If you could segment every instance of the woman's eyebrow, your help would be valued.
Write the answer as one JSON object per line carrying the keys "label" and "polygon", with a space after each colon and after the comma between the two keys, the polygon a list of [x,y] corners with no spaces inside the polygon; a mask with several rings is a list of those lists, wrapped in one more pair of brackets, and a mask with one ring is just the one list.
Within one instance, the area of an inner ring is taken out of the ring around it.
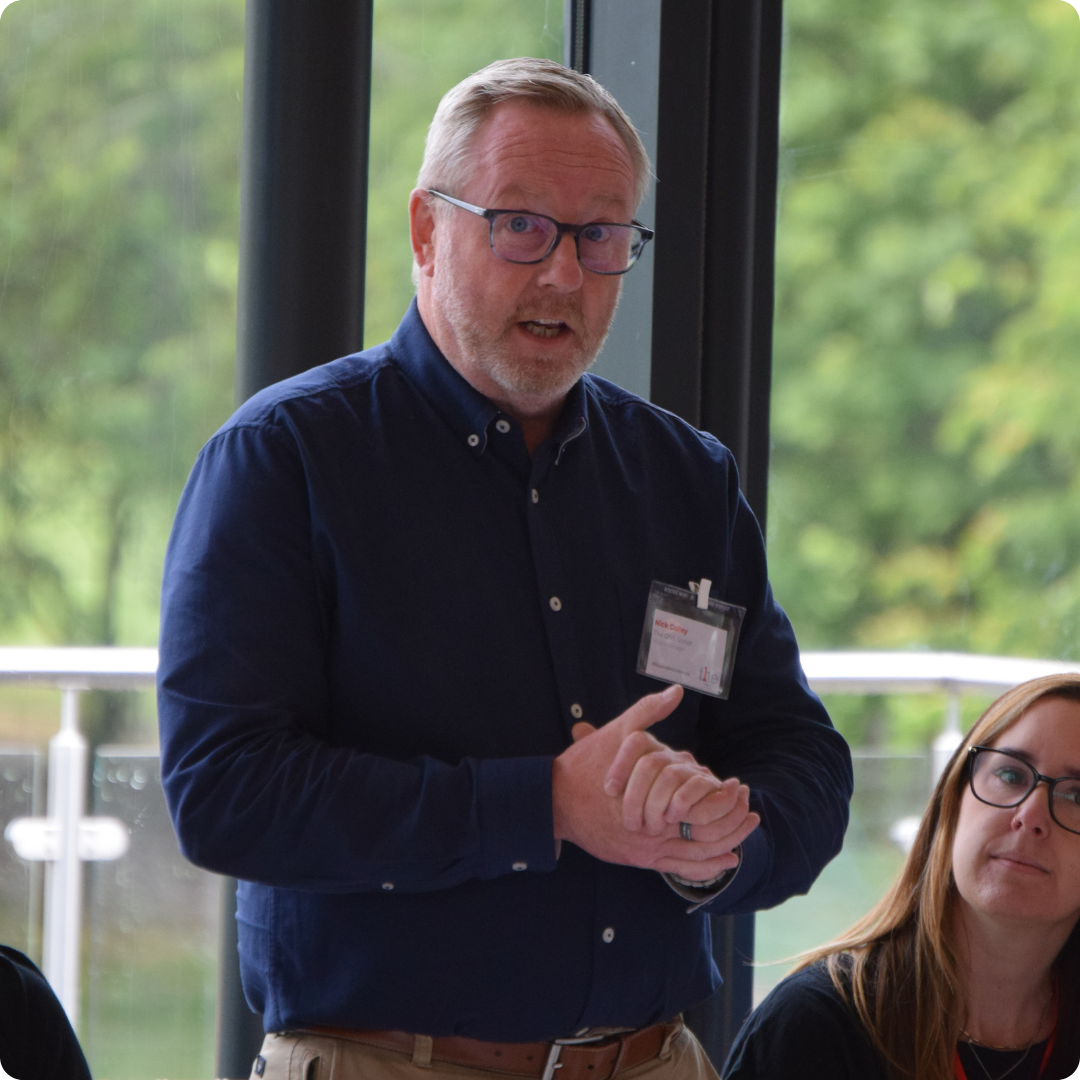
{"label": "woman's eyebrow", "polygon": [[[993,748],[1021,759],[1034,767],[1033,755],[1028,751],[1016,748],[1004,746]],[[1061,777],[1080,778],[1080,766],[1066,766],[1066,770]]]}

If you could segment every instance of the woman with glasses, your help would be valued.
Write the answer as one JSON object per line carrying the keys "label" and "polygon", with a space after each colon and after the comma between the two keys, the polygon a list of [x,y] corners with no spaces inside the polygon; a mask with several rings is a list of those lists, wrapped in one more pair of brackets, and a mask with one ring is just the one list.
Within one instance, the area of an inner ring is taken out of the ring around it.
{"label": "woman with glasses", "polygon": [[800,1078],[804,1080],[1055,1080],[1075,1074],[1080,1050],[1080,675],[1054,675],[1020,685],[996,700],[973,727],[938,782],[901,876],[877,906],[839,939],[803,957],[799,968],[774,989],[741,1030],[724,1070],[724,1080]]}

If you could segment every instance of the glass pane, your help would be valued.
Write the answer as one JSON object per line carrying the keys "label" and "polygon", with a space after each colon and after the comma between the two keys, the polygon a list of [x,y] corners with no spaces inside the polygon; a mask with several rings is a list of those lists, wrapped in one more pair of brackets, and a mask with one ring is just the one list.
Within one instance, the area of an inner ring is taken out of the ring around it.
{"label": "glass pane", "polygon": [[102,746],[94,758],[92,814],[119,818],[132,833],[129,852],[116,862],[88,863],[86,878],[82,1042],[94,1074],[117,1080],[145,1080],[149,1077],[211,1077],[213,1072],[220,879],[194,867],[181,856],[166,809],[156,748]]}
{"label": "glass pane", "polygon": [[[27,863],[15,856],[9,844],[0,845],[0,942],[18,949],[40,962],[40,908],[43,884],[43,864]],[[40,815],[44,810],[43,765],[42,755],[34,749],[0,746],[0,833],[15,819]]]}
{"label": "glass pane", "polygon": [[[1077,11],[1059,0],[791,0],[786,6],[769,539],[772,580],[805,648],[937,649],[1074,660],[1080,657],[1080,320],[1075,281],[1080,280],[1080,167]],[[866,908],[887,882],[861,870],[872,787],[857,794],[848,850],[827,871],[812,894],[760,919],[759,955],[774,952],[767,936],[789,922],[785,947],[817,945]],[[906,748],[922,752],[942,726],[940,701],[851,697],[832,701],[838,725],[856,747],[874,753]],[[864,898],[840,919],[840,904],[848,889]],[[981,702],[965,702],[964,724],[974,720]],[[834,919],[824,898],[830,889],[838,900]],[[869,783],[863,760],[856,783]]]}
{"label": "glass pane", "polygon": [[526,55],[563,60],[563,0],[375,0],[365,326],[365,345],[370,346],[390,338],[415,292],[411,280],[412,255],[409,242],[407,204],[419,170],[427,128],[442,95],[465,76],[495,60]]}
{"label": "glass pane", "polygon": [[[155,644],[162,556],[175,504],[197,449],[232,410],[244,0],[25,0],[3,7],[0,39],[0,644]],[[208,908],[187,876],[196,873],[180,861],[155,778],[114,813],[134,828],[132,852],[120,862],[87,867],[80,1032],[94,1074],[114,1077],[212,1077],[216,901]],[[82,727],[92,744],[152,737],[153,711],[141,694],[83,694]],[[6,686],[0,694],[0,745],[28,743],[41,749],[59,727],[59,694]],[[40,870],[17,867],[27,880],[30,934],[4,922],[0,934],[39,960]],[[25,889],[0,863],[0,897],[22,904]]]}
{"label": "glass pane", "polygon": [[903,842],[914,834],[910,831],[923,811],[930,787],[930,758],[928,754],[889,755],[857,751],[854,760],[856,790],[852,805],[852,819],[841,854],[827,867],[807,896],[794,898],[772,911],[759,913],[756,922],[755,959],[759,965],[753,975],[755,1004],[787,972],[790,963],[776,963],[838,934],[869,910],[900,870],[904,856]]}

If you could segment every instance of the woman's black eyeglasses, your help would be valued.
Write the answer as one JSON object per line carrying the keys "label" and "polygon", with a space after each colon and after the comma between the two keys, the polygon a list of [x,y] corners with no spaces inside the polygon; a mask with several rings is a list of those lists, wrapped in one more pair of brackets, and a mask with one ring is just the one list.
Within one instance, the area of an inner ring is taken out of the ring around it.
{"label": "woman's black eyeglasses", "polygon": [[1038,772],[1024,759],[1010,752],[983,746],[973,746],[968,750],[969,784],[973,795],[982,802],[995,807],[1009,808],[1018,806],[1031,794],[1040,782],[1046,782],[1048,789],[1048,803],[1051,816],[1058,825],[1070,832],[1080,834],[1080,777],[1050,778]]}

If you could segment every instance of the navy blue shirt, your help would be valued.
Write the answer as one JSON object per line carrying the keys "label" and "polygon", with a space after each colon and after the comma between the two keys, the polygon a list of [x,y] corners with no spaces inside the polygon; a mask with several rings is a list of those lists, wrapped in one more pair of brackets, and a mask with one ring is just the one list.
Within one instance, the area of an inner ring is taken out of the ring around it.
{"label": "navy blue shirt", "polygon": [[[245,993],[269,1031],[319,1024],[522,1042],[564,1036],[586,1026],[650,1024],[699,1002],[720,984],[710,953],[707,909],[745,913],[805,891],[842,842],[851,787],[849,752],[804,679],[791,626],[769,592],[761,533],[739,490],[731,455],[714,438],[601,379],[586,375],[568,396],[555,434],[529,457],[520,427],[460,377],[435,346],[413,306],[390,343],[309,371],[257,394],[209,441],[196,462],[178,509],[164,575],[159,688],[163,782],[183,851],[200,866],[238,877],[239,940]],[[634,671],[651,580],[686,586],[704,576],[713,580],[712,596],[747,608],[729,701],[689,693],[672,716],[652,729],[660,739],[749,784],[763,825],[744,843],[741,871],[709,908],[693,912],[656,872],[602,863],[568,843],[556,858],[550,770],[578,716],[601,725],[661,684]]]}

